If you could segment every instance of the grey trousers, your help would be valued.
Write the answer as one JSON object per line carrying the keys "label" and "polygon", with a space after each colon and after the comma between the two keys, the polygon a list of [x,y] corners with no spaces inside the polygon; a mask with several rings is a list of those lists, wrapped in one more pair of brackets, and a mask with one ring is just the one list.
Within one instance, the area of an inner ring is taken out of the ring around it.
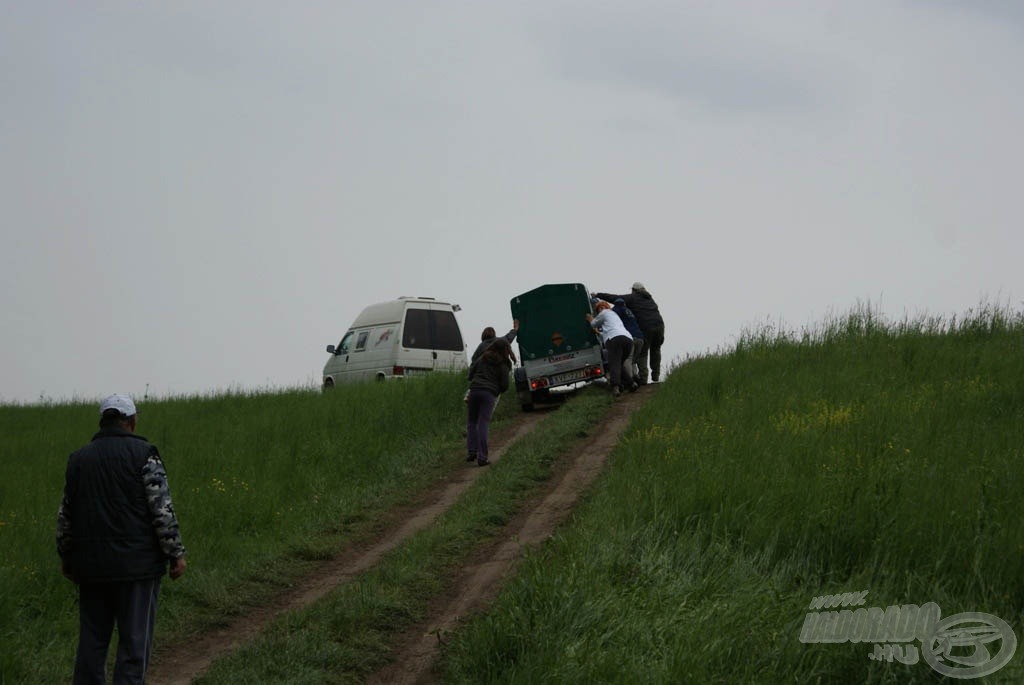
{"label": "grey trousers", "polygon": [[[646,383],[648,375],[646,358],[642,358],[642,354],[644,345],[644,338],[640,337],[636,337],[633,341],[632,368],[634,381],[640,383]],[[643,363],[642,369],[641,362]]]}
{"label": "grey trousers", "polygon": [[118,645],[113,677],[113,685],[143,684],[150,657],[160,582],[160,578],[148,580],[101,583],[84,583],[79,586],[80,633],[73,680],[74,685],[105,685],[106,658],[115,622],[118,630]]}

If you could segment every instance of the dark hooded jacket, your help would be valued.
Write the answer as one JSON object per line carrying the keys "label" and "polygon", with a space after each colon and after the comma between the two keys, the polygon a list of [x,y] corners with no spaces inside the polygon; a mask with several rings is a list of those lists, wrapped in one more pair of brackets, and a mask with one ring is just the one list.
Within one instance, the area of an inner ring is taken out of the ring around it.
{"label": "dark hooded jacket", "polygon": [[636,291],[623,295],[617,295],[606,293],[595,293],[595,297],[611,302],[620,298],[624,300],[625,304],[633,313],[646,337],[648,332],[664,327],[664,322],[660,313],[658,306],[649,292],[645,291]]}
{"label": "dark hooded jacket", "polygon": [[490,354],[484,354],[471,364],[468,374],[470,390],[482,389],[498,396],[507,390],[510,384],[509,377],[511,370],[511,363],[506,359],[496,359],[496,355]]}
{"label": "dark hooded jacket", "polygon": [[[491,344],[498,340],[498,336],[494,336],[482,340],[478,345],[471,357],[471,362],[475,362]],[[517,331],[515,329],[511,329],[508,333],[503,336],[510,344],[514,341],[517,335]]]}
{"label": "dark hooded jacket", "polygon": [[636,318],[632,312],[625,304],[623,298],[618,298],[613,307],[613,311],[618,314],[624,325],[627,330],[634,339],[643,338],[642,331]]}

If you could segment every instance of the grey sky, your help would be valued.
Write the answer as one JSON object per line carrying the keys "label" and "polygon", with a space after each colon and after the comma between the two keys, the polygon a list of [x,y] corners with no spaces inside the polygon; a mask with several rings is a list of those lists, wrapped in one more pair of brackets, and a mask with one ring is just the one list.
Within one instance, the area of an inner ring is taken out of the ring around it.
{"label": "grey sky", "polygon": [[388,2],[8,3],[0,27],[0,301],[4,314],[0,402],[97,397],[116,391],[160,395],[318,383],[326,352],[364,305],[402,295],[430,295],[462,304],[463,333],[471,344],[485,325],[510,325],[509,298],[546,282],[584,282],[593,289],[624,292],[635,279],[647,283],[667,320],[666,360],[731,344],[742,328],[767,319],[798,327],[870,300],[892,316],[959,313],[986,299],[1020,306],[1024,236],[1019,181],[1023,149],[1024,93],[1017,85],[1024,58],[1024,12],[1011,2],[806,2]]}

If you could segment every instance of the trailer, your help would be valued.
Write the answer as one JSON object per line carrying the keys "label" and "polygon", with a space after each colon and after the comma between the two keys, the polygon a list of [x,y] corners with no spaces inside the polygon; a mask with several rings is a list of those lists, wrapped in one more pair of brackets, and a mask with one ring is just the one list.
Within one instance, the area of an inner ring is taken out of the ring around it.
{"label": "trailer", "polygon": [[547,284],[513,297],[510,302],[512,317],[519,321],[517,340],[521,365],[514,370],[515,387],[519,401],[524,411],[531,411],[536,404],[549,399],[550,391],[556,388],[591,382],[606,377],[606,355],[599,339],[585,317],[594,313],[589,292],[582,283]]}

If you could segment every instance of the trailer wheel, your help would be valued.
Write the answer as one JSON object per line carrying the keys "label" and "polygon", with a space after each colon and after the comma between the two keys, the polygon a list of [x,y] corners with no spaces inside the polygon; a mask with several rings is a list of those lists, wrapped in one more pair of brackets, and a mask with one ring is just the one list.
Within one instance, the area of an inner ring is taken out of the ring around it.
{"label": "trailer wheel", "polygon": [[533,396],[531,392],[527,390],[528,391],[518,391],[518,395],[522,410],[522,411],[527,412],[533,411],[534,405]]}

